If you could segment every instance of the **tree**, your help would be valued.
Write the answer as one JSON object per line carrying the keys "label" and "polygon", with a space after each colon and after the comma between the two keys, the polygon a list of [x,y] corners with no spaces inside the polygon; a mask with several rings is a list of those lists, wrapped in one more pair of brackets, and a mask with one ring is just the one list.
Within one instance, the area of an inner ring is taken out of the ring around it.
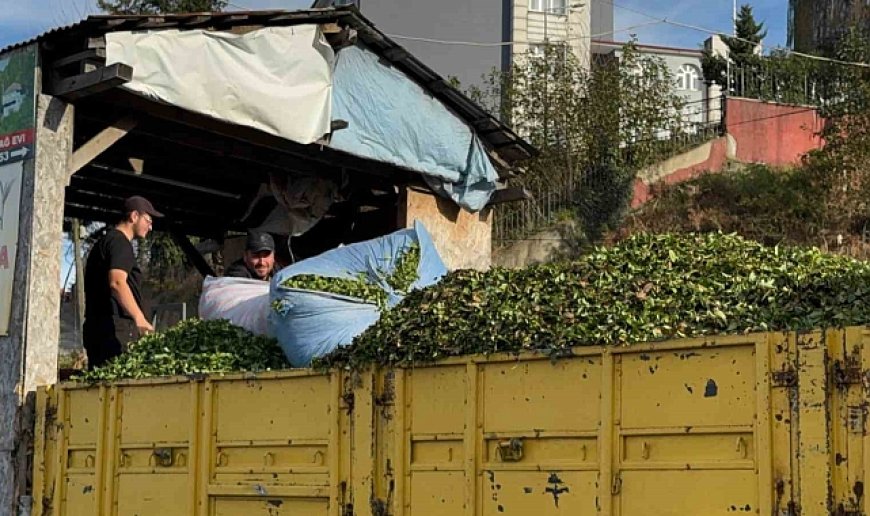
{"label": "tree", "polygon": [[[642,55],[633,42],[626,45],[615,58],[602,60],[590,68],[580,62],[569,48],[560,44],[549,44],[541,56],[529,55],[520,59],[508,73],[494,71],[487,78],[484,88],[471,90],[470,96],[512,125],[516,131],[541,151],[539,156],[523,164],[526,173],[512,183],[526,188],[540,199],[571,196],[567,215],[577,222],[578,232],[572,239],[582,243],[597,241],[607,228],[617,223],[625,212],[631,199],[633,182],[639,170],[659,160],[674,136],[683,130],[682,101],[676,92],[674,79],[663,60]],[[520,219],[529,230],[537,230],[536,221],[546,224],[528,205],[517,204],[501,207],[497,217]]]}
{"label": "tree", "polygon": [[100,9],[111,14],[161,14],[195,12],[207,12],[220,11],[228,5],[228,0],[104,0],[98,0],[97,4]]}
{"label": "tree", "polygon": [[704,76],[706,80],[715,82],[724,87],[727,82],[726,71],[728,67],[728,59],[736,68],[751,66],[757,63],[759,57],[757,51],[758,47],[767,35],[767,31],[764,27],[764,22],[759,23],[755,20],[752,8],[749,4],[743,4],[740,10],[736,22],[736,36],[732,37],[724,35],[719,35],[728,49],[728,55],[724,57],[719,55],[715,55],[711,50],[705,49],[703,53],[702,62]]}

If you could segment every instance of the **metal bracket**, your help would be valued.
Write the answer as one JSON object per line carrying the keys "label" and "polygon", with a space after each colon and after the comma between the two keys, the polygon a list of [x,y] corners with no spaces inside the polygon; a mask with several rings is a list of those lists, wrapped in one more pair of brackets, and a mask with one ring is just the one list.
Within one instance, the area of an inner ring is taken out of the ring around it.
{"label": "metal bracket", "polygon": [[156,465],[163,467],[169,467],[173,465],[173,452],[172,448],[155,448],[152,453],[150,458],[153,458]]}
{"label": "metal bracket", "polygon": [[795,371],[788,369],[790,370],[777,371],[772,373],[772,383],[773,387],[782,387],[789,388],[797,386],[797,375]]}
{"label": "metal bracket", "polygon": [[517,462],[523,459],[524,445],[522,438],[513,438],[507,441],[502,441],[497,444],[497,452],[499,457],[502,462]]}
{"label": "metal bracket", "polygon": [[846,359],[845,361],[835,360],[832,366],[832,373],[834,385],[841,388],[856,384],[863,384],[864,374],[861,370],[859,365],[854,363],[855,361],[851,359]]}

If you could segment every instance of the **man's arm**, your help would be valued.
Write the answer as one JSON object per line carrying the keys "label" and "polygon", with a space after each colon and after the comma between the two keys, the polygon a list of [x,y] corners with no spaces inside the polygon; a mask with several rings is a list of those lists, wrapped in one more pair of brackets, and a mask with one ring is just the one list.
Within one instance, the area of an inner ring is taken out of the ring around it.
{"label": "man's arm", "polygon": [[118,269],[109,269],[109,286],[115,298],[121,306],[133,319],[139,331],[143,335],[154,331],[153,327],[147,320],[136,302],[132,292],[127,282],[128,272]]}

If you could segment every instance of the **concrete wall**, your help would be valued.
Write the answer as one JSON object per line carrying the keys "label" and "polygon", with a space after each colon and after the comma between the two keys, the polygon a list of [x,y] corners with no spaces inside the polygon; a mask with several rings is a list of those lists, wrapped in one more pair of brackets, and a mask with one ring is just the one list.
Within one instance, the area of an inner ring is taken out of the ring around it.
{"label": "concrete wall", "polygon": [[[472,2],[465,0],[440,0],[436,2],[425,0],[362,0],[359,5],[361,12],[381,30],[390,35],[401,35],[442,40],[482,42],[495,42],[508,40],[510,36],[510,10],[512,0],[476,0]],[[396,38],[397,42],[428,66],[444,77],[456,76],[463,85],[479,84],[482,77],[494,68],[501,69],[503,65],[503,51],[508,52],[510,47],[453,45],[425,42]]]}
{"label": "concrete wall", "polygon": [[583,66],[588,66],[591,55],[591,42],[590,37],[591,9],[588,2],[576,2],[568,1],[568,5],[581,4],[574,8],[569,8],[566,14],[550,12],[534,11],[529,9],[530,0],[513,0],[513,25],[512,40],[518,42],[514,47],[515,57],[525,55],[532,46],[542,44],[546,41],[555,42],[568,42],[575,55]]}
{"label": "concrete wall", "polygon": [[735,160],[748,163],[762,163],[778,166],[798,164],[802,156],[808,152],[823,147],[823,142],[818,134],[823,127],[824,122],[815,108],[803,106],[786,105],[739,98],[729,98],[726,107],[726,131],[734,138],[736,145]]}
{"label": "concrete wall", "polygon": [[631,205],[635,208],[650,200],[652,186],[661,182],[668,184],[673,184],[688,180],[704,173],[721,171],[727,163],[728,157],[728,137],[721,137],[657,164],[640,172],[634,186],[634,192]]}
{"label": "concrete wall", "polygon": [[718,172],[731,160],[743,163],[762,163],[774,166],[791,166],[799,164],[804,154],[823,147],[823,141],[817,134],[823,127],[824,121],[812,107],[785,105],[739,98],[729,98],[726,103],[726,136],[712,141],[650,167],[640,172],[634,186],[633,207],[639,206],[650,199],[651,186],[662,181],[669,184],[679,183],[706,172]]}
{"label": "concrete wall", "polygon": [[[32,422],[24,402],[37,386],[56,382],[58,349],[60,334],[60,274],[64,188],[68,183],[68,161],[72,147],[73,107],[57,99],[41,94],[37,96],[36,133],[36,154],[33,160],[25,162],[20,209],[19,234],[9,336],[0,337],[0,515],[12,514],[18,494],[23,494],[28,468],[26,453],[32,437]],[[40,74],[35,89],[40,92]]]}
{"label": "concrete wall", "polygon": [[591,0],[590,25],[592,35],[598,38],[607,39],[613,39],[614,23],[614,5],[607,0]]}
{"label": "concrete wall", "polygon": [[399,228],[412,227],[416,219],[424,224],[431,235],[438,251],[447,266],[451,270],[468,268],[484,270],[490,267],[492,250],[491,227],[492,218],[491,209],[486,209],[478,213],[472,213],[464,210],[451,201],[428,193],[412,189],[404,189],[399,204]]}

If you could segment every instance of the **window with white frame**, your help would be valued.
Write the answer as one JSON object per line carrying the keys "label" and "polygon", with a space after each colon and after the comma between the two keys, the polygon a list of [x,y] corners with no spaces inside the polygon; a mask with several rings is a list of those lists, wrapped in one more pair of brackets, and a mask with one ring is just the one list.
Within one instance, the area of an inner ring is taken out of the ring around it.
{"label": "window with white frame", "polygon": [[564,15],[567,11],[567,0],[529,0],[529,11],[546,12],[552,14],[559,14]]}
{"label": "window with white frame", "polygon": [[684,91],[695,91],[700,89],[700,73],[699,68],[691,64],[682,64],[677,74],[677,89]]}

